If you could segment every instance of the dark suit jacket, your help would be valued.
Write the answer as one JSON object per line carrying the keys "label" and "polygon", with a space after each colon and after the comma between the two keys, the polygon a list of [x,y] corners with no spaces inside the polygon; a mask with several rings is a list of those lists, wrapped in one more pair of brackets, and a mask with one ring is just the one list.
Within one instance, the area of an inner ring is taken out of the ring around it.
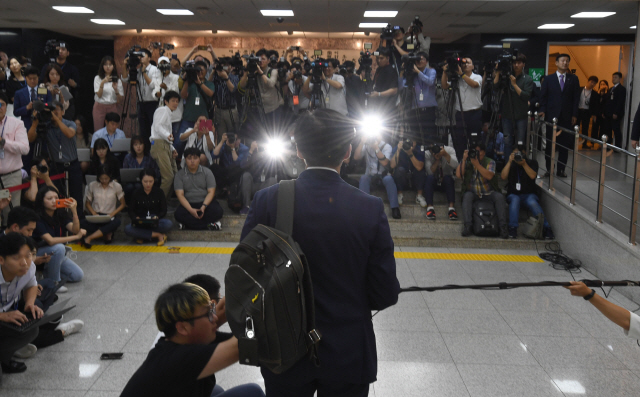
{"label": "dark suit jacket", "polygon": [[[397,277],[393,243],[382,200],[364,193],[343,181],[338,174],[329,170],[313,169],[302,172],[296,182],[294,222],[292,236],[299,244],[308,260],[315,298],[317,328],[323,334],[319,347],[320,368],[316,368],[308,359],[304,359],[280,376],[295,379],[316,379],[363,384],[375,381],[377,372],[377,358],[375,338],[371,316],[371,310],[381,310],[395,304],[398,300],[399,284]],[[275,227],[278,189],[276,185],[256,193],[242,232],[242,239],[258,224]]]}
{"label": "dark suit jacket", "polygon": [[590,116],[599,116],[601,111],[600,101],[601,99],[600,95],[596,91],[594,88],[592,91],[589,103],[589,110]]}
{"label": "dark suit jacket", "polygon": [[571,117],[578,117],[578,110],[580,95],[580,86],[579,79],[574,75],[566,72],[565,79],[564,89],[561,90],[557,72],[545,77],[541,87],[540,98],[540,108],[539,112],[545,112],[545,121],[550,122],[556,117],[559,125],[566,128],[572,128]]}
{"label": "dark suit jacket", "polygon": [[625,113],[626,93],[626,88],[619,84],[617,86],[610,89],[608,93],[604,97],[604,110],[603,112],[606,117],[609,118],[613,115],[617,115],[619,120],[621,120]]}
{"label": "dark suit jacket", "polygon": [[[21,118],[24,123],[26,129],[29,130],[32,124],[32,120],[31,117],[33,109],[27,110],[27,106],[31,101],[30,87],[27,86],[15,92],[14,101],[14,116]],[[51,102],[53,98],[49,90],[45,98],[45,102]],[[37,86],[36,91],[37,93]]]}

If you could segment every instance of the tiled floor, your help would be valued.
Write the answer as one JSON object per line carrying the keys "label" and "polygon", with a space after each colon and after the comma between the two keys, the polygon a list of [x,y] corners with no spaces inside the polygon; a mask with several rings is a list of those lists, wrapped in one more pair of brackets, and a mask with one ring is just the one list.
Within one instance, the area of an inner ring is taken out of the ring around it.
{"label": "tiled floor", "polygon": [[[371,388],[371,396],[489,397],[524,396],[640,396],[640,348],[587,303],[557,286],[497,291],[460,290],[401,294],[399,304],[374,316],[379,358],[378,380]],[[223,280],[230,255],[193,254],[95,253],[79,252],[77,261],[85,271],[85,281],[69,286],[69,293],[77,307],[65,315],[65,319],[81,318],[85,323],[85,329],[62,343],[42,350],[26,361],[28,372],[4,376],[1,396],[118,396],[128,379],[144,359],[157,334],[153,313],[153,301],[161,289],[192,274],[205,272]],[[397,273],[402,286],[487,283],[500,281],[521,282],[572,279],[568,273],[552,269],[545,263],[524,263],[397,259]],[[218,381],[224,387],[250,382],[262,383],[258,368],[235,365],[217,374]],[[469,253],[483,250],[417,249],[402,247],[398,251]],[[121,361],[99,361],[101,352],[125,352]],[[637,306],[614,291],[611,300],[634,311]],[[178,243],[185,246],[234,246],[229,244],[201,243]],[[536,251],[504,251],[499,254],[536,255]],[[585,271],[579,278],[592,278]]]}

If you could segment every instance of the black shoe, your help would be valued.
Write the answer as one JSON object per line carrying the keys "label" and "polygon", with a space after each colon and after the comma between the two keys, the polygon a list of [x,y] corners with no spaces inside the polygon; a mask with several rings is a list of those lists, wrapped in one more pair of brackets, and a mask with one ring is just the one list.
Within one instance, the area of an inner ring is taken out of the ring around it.
{"label": "black shoe", "polygon": [[86,249],[90,249],[92,248],[92,244],[86,242],[85,238],[81,238],[79,241],[80,246]]}
{"label": "black shoe", "polygon": [[509,227],[509,238],[513,239],[517,239],[517,228],[513,227]]}
{"label": "black shoe", "polygon": [[401,215],[400,210],[399,208],[392,208],[392,217],[395,219],[401,219]]}
{"label": "black shoe", "polygon": [[461,235],[464,237],[467,237],[473,234],[472,225],[464,225]]}
{"label": "black shoe", "polygon": [[567,174],[563,171],[564,172],[558,172],[557,175],[558,177],[563,178],[567,178]]}
{"label": "black shoe", "polygon": [[504,226],[500,227],[500,237],[503,239],[508,239],[509,237],[509,230],[507,226]]}
{"label": "black shoe", "polygon": [[25,372],[27,370],[27,366],[22,362],[17,361],[13,360],[10,360],[9,363],[5,364],[6,363],[1,363],[2,372],[8,374]]}
{"label": "black shoe", "polygon": [[552,228],[543,228],[543,235],[545,240],[555,240],[555,236],[551,229]]}

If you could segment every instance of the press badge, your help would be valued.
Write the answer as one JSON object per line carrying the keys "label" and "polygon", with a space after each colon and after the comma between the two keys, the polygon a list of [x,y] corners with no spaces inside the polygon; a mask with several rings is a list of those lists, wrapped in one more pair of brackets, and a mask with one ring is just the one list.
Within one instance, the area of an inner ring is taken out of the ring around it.
{"label": "press badge", "polygon": [[4,159],[5,155],[4,149],[0,149],[0,159]]}
{"label": "press badge", "polygon": [[516,183],[516,184],[515,186],[517,191],[520,191],[521,189],[521,185],[520,183]]}
{"label": "press badge", "polygon": [[423,93],[420,93],[419,97],[419,101],[423,101],[424,98]]}
{"label": "press badge", "polygon": [[326,98],[325,96],[325,103],[328,104],[329,104],[330,99],[329,99],[328,95]]}
{"label": "press badge", "polygon": [[199,106],[200,102],[200,98],[198,97],[196,97],[195,100],[195,105],[198,106]]}
{"label": "press badge", "polygon": [[260,178],[261,182],[265,182],[266,178],[264,169],[263,171]]}
{"label": "press badge", "polygon": [[297,175],[297,168],[293,167],[295,168],[292,169],[293,175]]}
{"label": "press badge", "polygon": [[294,95],[293,98],[293,105],[297,106],[298,104],[299,106],[299,97],[298,95]]}

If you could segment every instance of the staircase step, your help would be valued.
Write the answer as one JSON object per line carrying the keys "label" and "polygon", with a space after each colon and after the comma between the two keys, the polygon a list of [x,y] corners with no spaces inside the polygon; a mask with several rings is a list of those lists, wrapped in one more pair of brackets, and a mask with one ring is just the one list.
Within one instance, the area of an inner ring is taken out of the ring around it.
{"label": "staircase step", "polygon": [[471,248],[494,249],[521,249],[523,250],[536,249],[536,245],[534,240],[521,236],[516,239],[504,239],[497,237],[478,237],[476,236],[462,237],[460,233],[461,227],[458,230],[449,232],[438,232],[437,234],[421,235],[415,232],[399,231],[392,232],[392,237],[395,245],[403,247],[433,247],[456,248]]}

